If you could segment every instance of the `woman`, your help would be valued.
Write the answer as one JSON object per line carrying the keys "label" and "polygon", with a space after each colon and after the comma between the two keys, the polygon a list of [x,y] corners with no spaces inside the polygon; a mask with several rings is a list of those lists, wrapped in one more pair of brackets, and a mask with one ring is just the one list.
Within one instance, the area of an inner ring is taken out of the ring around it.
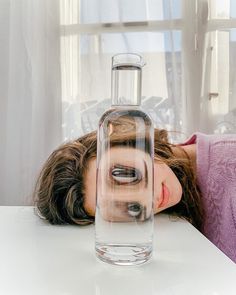
{"label": "woman", "polygon": [[[164,212],[185,218],[190,222],[227,255],[236,262],[236,135],[206,135],[199,133],[194,134],[187,142],[181,145],[169,144],[167,131],[155,129],[154,150],[155,154],[154,169],[154,213]],[[96,132],[92,132],[72,142],[66,143],[53,152],[45,164],[39,177],[35,191],[35,199],[39,214],[53,224],[61,224],[66,223],[84,225],[94,223],[95,206],[96,160]],[[118,145],[124,139],[116,139]]]}

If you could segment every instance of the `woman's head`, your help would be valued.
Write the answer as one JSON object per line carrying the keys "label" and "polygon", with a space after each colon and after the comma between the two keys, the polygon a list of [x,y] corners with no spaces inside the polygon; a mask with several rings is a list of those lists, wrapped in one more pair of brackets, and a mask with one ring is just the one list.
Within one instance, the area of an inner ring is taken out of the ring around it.
{"label": "woman's head", "polygon": [[85,225],[93,222],[94,217],[89,215],[84,209],[84,176],[88,162],[93,158],[96,157],[96,132],[92,132],[74,141],[72,141],[62,145],[53,152],[45,163],[37,181],[34,194],[35,201],[38,212],[41,216],[53,224],[64,224],[64,223]]}
{"label": "woman's head", "polygon": [[[96,132],[92,132],[72,142],[66,143],[53,152],[45,164],[38,180],[35,191],[35,195],[36,205],[41,215],[53,224],[60,224],[64,223],[79,224],[83,225],[92,223],[94,221],[95,205],[96,162]],[[155,129],[154,150],[155,155],[154,174],[154,209],[155,213],[164,210],[169,213],[184,217],[194,224],[197,228],[201,228],[202,218],[202,214],[200,194],[193,171],[191,162],[187,155],[181,147],[176,147],[168,142],[167,131]],[[169,191],[169,197],[164,199],[160,196],[167,188]],[[114,142],[118,143],[120,139],[116,138]],[[176,149],[177,153],[172,152]]]}

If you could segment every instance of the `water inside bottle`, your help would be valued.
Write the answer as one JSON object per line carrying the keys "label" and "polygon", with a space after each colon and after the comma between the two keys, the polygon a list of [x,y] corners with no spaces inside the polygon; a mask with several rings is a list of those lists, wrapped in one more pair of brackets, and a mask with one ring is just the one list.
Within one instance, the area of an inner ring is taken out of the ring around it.
{"label": "water inside bottle", "polygon": [[153,231],[153,177],[152,126],[149,119],[146,114],[139,110],[129,110],[125,109],[116,109],[109,111],[101,121],[99,133],[99,138],[97,166],[97,200],[95,221],[96,233],[96,254],[102,260],[114,264],[127,265],[140,264],[150,259],[152,251]]}

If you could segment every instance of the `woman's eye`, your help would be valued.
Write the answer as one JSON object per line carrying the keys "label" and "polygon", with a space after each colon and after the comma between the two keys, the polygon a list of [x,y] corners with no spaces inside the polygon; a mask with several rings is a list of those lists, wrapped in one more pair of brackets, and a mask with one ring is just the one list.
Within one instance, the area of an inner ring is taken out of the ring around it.
{"label": "woman's eye", "polygon": [[128,214],[133,217],[137,217],[141,215],[139,214],[141,214],[143,210],[143,206],[141,204],[134,202],[136,203],[132,203],[128,204],[127,209]]}
{"label": "woman's eye", "polygon": [[141,172],[138,169],[130,167],[122,166],[115,166],[117,167],[113,167],[111,173],[112,178],[119,184],[135,184],[139,182],[142,178]]}

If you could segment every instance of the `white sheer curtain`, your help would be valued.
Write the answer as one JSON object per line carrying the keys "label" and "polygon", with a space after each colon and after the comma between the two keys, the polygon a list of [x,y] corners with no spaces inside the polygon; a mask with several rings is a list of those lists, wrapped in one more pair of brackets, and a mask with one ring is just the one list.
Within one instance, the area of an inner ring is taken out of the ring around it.
{"label": "white sheer curtain", "polygon": [[36,177],[43,163],[54,148],[64,141],[75,138],[96,128],[100,116],[110,104],[110,64],[112,55],[121,52],[136,52],[143,55],[147,63],[144,70],[142,107],[148,112],[157,127],[178,132],[171,135],[171,140],[176,141],[183,140],[195,131],[210,133],[236,133],[236,0],[40,0],[0,0],[0,205],[4,204],[11,205],[30,204],[32,191]]}
{"label": "white sheer curtain", "polygon": [[205,29],[203,35],[199,30],[198,32],[204,39],[204,49],[201,54],[202,60],[202,70],[200,78],[202,79],[201,85],[200,106],[200,116],[199,129],[204,132],[209,133],[236,133],[236,0],[226,0],[222,1],[218,0],[200,0],[200,5],[205,4],[205,12],[200,11],[205,19],[204,25]]}
{"label": "white sheer curtain", "polygon": [[17,205],[30,204],[35,178],[47,156],[62,140],[61,133],[61,104],[60,81],[60,54],[59,5],[57,0],[52,1],[42,0],[0,0],[0,7],[0,205]]}

